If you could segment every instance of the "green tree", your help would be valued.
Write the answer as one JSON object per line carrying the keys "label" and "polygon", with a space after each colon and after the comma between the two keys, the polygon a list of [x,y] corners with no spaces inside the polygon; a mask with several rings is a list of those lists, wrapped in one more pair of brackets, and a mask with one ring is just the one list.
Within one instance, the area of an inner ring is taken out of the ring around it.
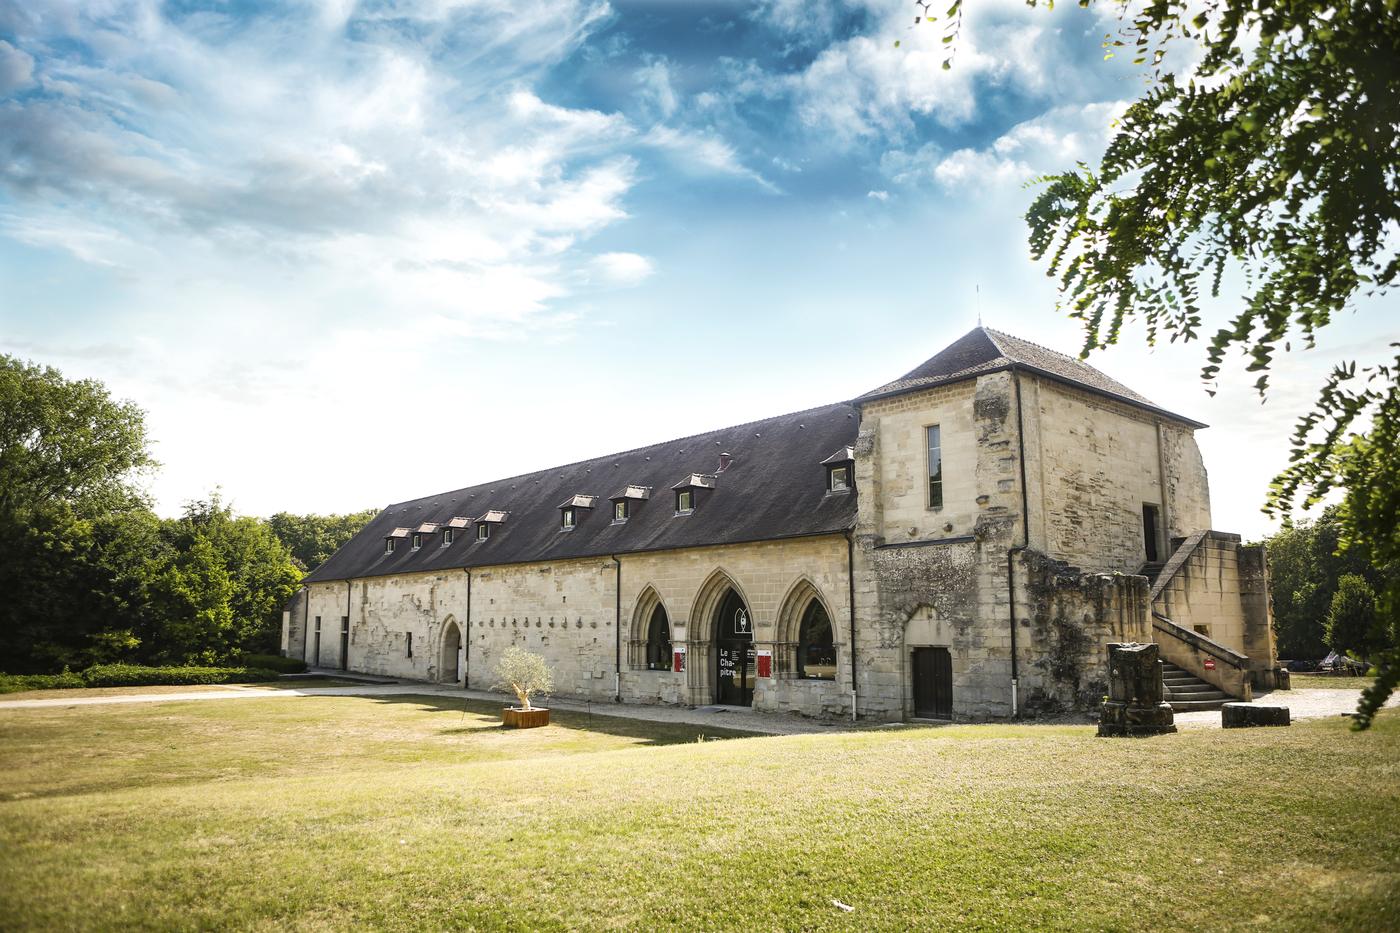
{"label": "green tree", "polygon": [[1374,593],[1364,578],[1353,573],[1341,577],[1331,600],[1326,620],[1326,640],[1329,647],[1338,653],[1353,654],[1363,658],[1368,657],[1381,645],[1377,644],[1379,634]]}
{"label": "green tree", "polygon": [[[1156,3],[1122,9],[1123,26],[1109,48],[1127,48],[1148,71],[1148,90],[1126,111],[1100,163],[1051,176],[1027,213],[1032,252],[1058,281],[1064,310],[1085,325],[1084,353],[1116,343],[1126,322],[1144,322],[1148,340],[1197,340],[1205,323],[1204,296],[1219,298],[1228,272],[1245,282],[1237,311],[1210,336],[1202,378],[1215,381],[1231,349],[1242,351],[1262,393],[1276,352],[1306,344],[1361,294],[1385,294],[1400,275],[1400,21],[1395,0],[1209,0],[1199,5]],[[1340,362],[1293,436],[1292,461],[1273,485],[1267,508],[1286,517],[1340,489],[1342,548],[1364,547],[1377,568],[1400,567],[1399,355],[1371,366]],[[1400,680],[1400,645],[1377,655],[1379,676],[1360,704],[1357,725],[1364,729]],[[1400,575],[1390,572],[1377,601],[1390,633],[1400,629]],[[1171,44],[1193,44],[1202,56],[1188,75],[1170,71]]]}
{"label": "green tree", "polygon": [[131,630],[140,614],[140,572],[157,524],[136,482],[155,464],[148,454],[144,413],[132,403],[116,401],[96,380],[66,380],[59,371],[0,355],[0,555],[0,654],[7,669],[20,672],[40,672],[120,657],[137,649],[130,639],[103,637],[108,630]]}
{"label": "green tree", "polygon": [[162,523],[161,536],[166,546],[145,568],[146,592],[151,608],[143,638],[151,647],[151,660],[179,663],[223,663],[241,651],[265,651],[276,647],[281,607],[296,589],[302,575],[287,549],[266,523],[252,517],[236,516],[217,491],[208,499],[188,503],[182,517]]}
{"label": "green tree", "polygon": [[284,512],[275,513],[266,521],[274,533],[286,545],[300,568],[306,571],[314,570],[374,518],[379,510],[367,509],[359,512],[327,515],[300,515]]}

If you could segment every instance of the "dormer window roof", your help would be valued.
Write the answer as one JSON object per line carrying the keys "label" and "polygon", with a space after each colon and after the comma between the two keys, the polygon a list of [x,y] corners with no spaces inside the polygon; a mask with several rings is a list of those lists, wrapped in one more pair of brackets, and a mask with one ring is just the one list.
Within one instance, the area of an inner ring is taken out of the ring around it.
{"label": "dormer window roof", "polygon": [[562,509],[571,508],[585,508],[590,509],[594,508],[599,497],[595,496],[579,494],[572,496],[559,505],[558,507]]}
{"label": "dormer window roof", "polygon": [[684,479],[671,487],[674,490],[693,489],[697,488],[710,489],[715,488],[715,475],[692,473]]}
{"label": "dormer window roof", "polygon": [[385,537],[390,538],[406,538],[410,533],[410,529],[406,527],[396,527]]}
{"label": "dormer window roof", "polygon": [[821,465],[826,466],[837,465],[854,461],[854,448],[851,446],[846,446],[837,450],[821,462]]}
{"label": "dormer window roof", "polygon": [[609,498],[614,502],[629,500],[649,500],[653,487],[630,484]]}
{"label": "dormer window roof", "polygon": [[475,520],[480,523],[503,523],[509,515],[509,511],[497,510],[489,510]]}
{"label": "dormer window roof", "polygon": [[439,527],[438,523],[430,522],[423,522],[415,529],[416,533],[425,534],[431,534],[436,533]]}
{"label": "dormer window roof", "polygon": [[445,523],[447,528],[454,529],[461,529],[469,527],[472,523],[472,519],[465,517],[455,516]]}

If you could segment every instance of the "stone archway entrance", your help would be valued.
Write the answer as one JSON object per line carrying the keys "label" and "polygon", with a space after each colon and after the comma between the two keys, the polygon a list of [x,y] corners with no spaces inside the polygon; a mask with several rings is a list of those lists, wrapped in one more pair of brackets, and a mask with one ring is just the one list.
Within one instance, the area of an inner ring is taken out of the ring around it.
{"label": "stone archway entrance", "polygon": [[756,672],[756,653],[753,640],[753,616],[736,590],[730,588],[719,604],[714,621],[716,656],[715,703],[723,705],[751,706]]}
{"label": "stone archway entrance", "polygon": [[439,668],[442,681],[448,683],[459,683],[462,678],[462,663],[463,657],[461,634],[460,630],[455,621],[446,626],[442,640]]}

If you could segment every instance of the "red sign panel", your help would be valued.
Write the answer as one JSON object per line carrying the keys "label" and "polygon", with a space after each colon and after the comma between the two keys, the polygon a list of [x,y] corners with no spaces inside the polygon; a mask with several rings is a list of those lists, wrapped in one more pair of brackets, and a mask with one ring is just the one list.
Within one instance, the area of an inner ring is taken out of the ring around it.
{"label": "red sign panel", "polygon": [[685,652],[684,648],[679,647],[674,650],[673,657],[673,672],[683,672],[685,669]]}
{"label": "red sign panel", "polygon": [[1214,659],[1210,658],[1206,658],[1204,661],[1204,668],[1207,670],[1216,670],[1216,663]]}
{"label": "red sign panel", "polygon": [[761,650],[757,654],[757,676],[763,678],[768,678],[772,676],[772,655],[771,651]]}

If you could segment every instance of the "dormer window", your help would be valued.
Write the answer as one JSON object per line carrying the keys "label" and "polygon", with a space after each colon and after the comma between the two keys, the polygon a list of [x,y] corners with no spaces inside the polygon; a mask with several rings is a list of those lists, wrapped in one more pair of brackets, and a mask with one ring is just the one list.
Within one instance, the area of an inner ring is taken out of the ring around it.
{"label": "dormer window", "polygon": [[412,536],[412,550],[416,551],[421,548],[421,533],[415,532]]}
{"label": "dormer window", "polygon": [[692,473],[683,480],[672,487],[675,494],[676,514],[681,515],[690,514],[696,506],[699,490],[713,490],[715,486],[715,475]]}
{"label": "dormer window", "polygon": [[454,530],[451,526],[443,529],[442,547],[446,547],[452,544],[454,537]]}
{"label": "dormer window", "polygon": [[624,523],[628,520],[630,510],[628,500],[622,499],[614,502],[614,512],[613,521],[616,523]]}
{"label": "dormer window", "polygon": [[694,492],[690,489],[676,490],[676,510],[677,514],[686,514],[692,512],[694,508]]}
{"label": "dormer window", "polygon": [[628,484],[610,498],[613,504],[613,524],[627,523],[633,510],[633,503],[643,503],[650,498],[652,487],[633,484]]}
{"label": "dormer window", "polygon": [[561,530],[567,531],[572,529],[595,507],[599,497],[590,495],[576,494],[567,499],[558,506],[561,512]]}
{"label": "dormer window", "polygon": [[394,554],[398,539],[408,538],[410,529],[403,526],[392,530],[385,540],[385,547],[384,554]]}
{"label": "dormer window", "polygon": [[506,511],[493,509],[488,511],[475,520],[477,531],[476,537],[478,541],[486,541],[492,533],[492,526],[504,523],[509,515]]}
{"label": "dormer window", "polygon": [[845,493],[852,489],[854,484],[853,468],[854,464],[854,451],[852,447],[847,446],[840,449],[821,462],[826,470],[826,487],[828,494]]}
{"label": "dormer window", "polygon": [[478,541],[484,541],[488,539],[490,534],[490,524],[484,522],[477,525],[477,532],[476,537]]}
{"label": "dormer window", "polygon": [[577,519],[577,514],[575,508],[571,507],[566,507],[561,510],[561,530],[568,531],[573,530],[576,525]]}

